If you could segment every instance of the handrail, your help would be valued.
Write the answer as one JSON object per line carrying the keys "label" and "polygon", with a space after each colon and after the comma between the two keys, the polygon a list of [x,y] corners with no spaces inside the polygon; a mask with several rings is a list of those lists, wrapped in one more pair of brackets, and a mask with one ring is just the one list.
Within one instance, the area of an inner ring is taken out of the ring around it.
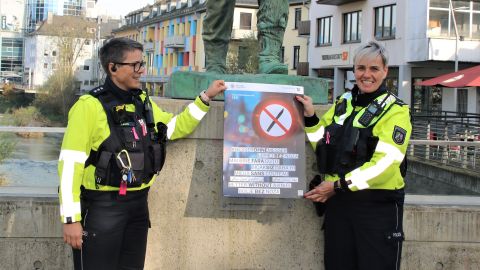
{"label": "handrail", "polygon": [[0,132],[28,132],[33,133],[37,132],[50,133],[64,133],[66,129],[65,127],[34,127],[14,126],[0,126]]}

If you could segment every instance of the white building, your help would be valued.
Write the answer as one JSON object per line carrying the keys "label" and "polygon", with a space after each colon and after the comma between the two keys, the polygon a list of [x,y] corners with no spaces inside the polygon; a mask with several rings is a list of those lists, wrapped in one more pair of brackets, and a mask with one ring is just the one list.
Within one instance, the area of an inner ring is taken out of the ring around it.
{"label": "white building", "polygon": [[[415,82],[455,71],[455,60],[457,56],[460,70],[480,63],[480,1],[453,1],[453,9],[449,9],[449,0],[318,0],[312,2],[310,11],[311,37],[309,49],[310,75],[333,79],[333,97],[343,93],[348,71],[353,71],[353,57],[356,49],[362,44],[371,40],[376,40],[383,44],[389,52],[389,73],[386,81],[388,87],[398,92],[398,96],[416,109],[431,110],[458,111],[480,113],[480,90],[475,88],[461,89],[426,87],[414,86]],[[452,16],[455,15],[458,31],[456,36]],[[456,54],[456,43],[459,47]]]}
{"label": "white building", "polygon": [[75,16],[50,16],[47,20],[42,22],[37,30],[26,35],[25,40],[25,67],[28,86],[32,88],[40,86],[45,83],[50,76],[55,73],[59,64],[60,50],[59,45],[60,35],[66,35],[69,28],[75,28],[74,32],[79,34],[74,40],[74,49],[75,61],[73,66],[74,74],[78,82],[78,90],[86,91],[91,89],[98,84],[99,71],[97,67],[98,63],[97,50],[94,42],[100,42],[95,39],[97,27],[96,20],[91,20]]}
{"label": "white building", "polygon": [[25,0],[0,0],[0,80],[3,81],[8,80],[18,84],[22,82],[23,64],[23,34],[22,34],[24,22],[24,12]]}

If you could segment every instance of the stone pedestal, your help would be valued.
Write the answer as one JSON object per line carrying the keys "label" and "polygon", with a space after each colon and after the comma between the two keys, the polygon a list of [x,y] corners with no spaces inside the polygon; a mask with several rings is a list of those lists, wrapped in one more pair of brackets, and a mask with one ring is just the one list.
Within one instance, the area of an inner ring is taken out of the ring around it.
{"label": "stone pedestal", "polygon": [[[287,75],[271,74],[247,74],[243,75],[221,74],[216,74],[205,72],[176,72],[171,75],[170,80],[166,88],[165,93],[166,97],[182,99],[194,99],[202,89],[207,89],[210,83],[214,80],[220,79],[231,82],[243,82],[258,83],[273,84],[292,85],[303,86],[305,94],[313,98],[314,104],[326,104],[328,101],[328,84],[326,80],[319,78]],[[222,100],[224,96],[219,96],[218,99]]]}

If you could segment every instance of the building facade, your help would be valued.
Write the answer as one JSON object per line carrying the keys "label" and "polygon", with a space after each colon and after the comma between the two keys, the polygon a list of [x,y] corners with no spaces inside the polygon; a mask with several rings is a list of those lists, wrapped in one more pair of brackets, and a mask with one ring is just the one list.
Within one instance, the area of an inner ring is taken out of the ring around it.
{"label": "building facade", "polygon": [[96,86],[99,82],[100,70],[98,62],[98,45],[103,40],[97,40],[98,36],[96,32],[98,28],[96,20],[84,18],[76,16],[55,16],[50,15],[49,18],[41,23],[38,29],[26,35],[25,40],[25,71],[26,82],[30,88],[36,88],[44,84],[48,79],[52,75],[58,70],[61,65],[62,51],[61,47],[68,43],[71,51],[66,52],[73,60],[72,67],[77,83],[77,90],[84,92],[89,90]]}
{"label": "building facade", "polygon": [[79,16],[96,17],[95,6],[96,0],[25,0],[25,27],[26,32],[30,32],[35,30],[37,23],[38,23],[47,19],[49,13],[60,16]]}
{"label": "building facade", "polygon": [[[415,82],[455,71],[455,62],[458,62],[458,70],[480,64],[480,3],[476,1],[452,1],[453,7],[449,8],[450,0],[369,0],[365,1],[347,0],[317,0],[312,3],[310,13],[311,38],[309,48],[310,76],[317,76],[333,80],[332,96],[335,97],[344,92],[345,86],[351,86],[354,52],[360,45],[371,40],[376,40],[385,46],[390,53],[389,72],[386,82],[389,88],[415,109],[422,110],[433,110],[479,112],[479,90],[472,88],[458,90],[449,88],[421,87],[415,86]],[[454,16],[457,24],[457,33],[455,35]]]}
{"label": "building facade", "polygon": [[302,35],[299,31],[302,22],[308,21],[309,13],[309,1],[299,0],[289,0],[289,13],[287,25],[284,36],[281,54],[281,61],[288,65],[288,75],[309,75],[306,73],[302,73],[301,68],[302,64],[308,64],[308,47],[309,35]]}
{"label": "building facade", "polygon": [[0,0],[0,81],[3,82],[8,81],[17,84],[22,84],[23,64],[23,43],[24,43],[22,31],[23,31],[23,24],[25,0]]}
{"label": "building facade", "polygon": [[[146,74],[141,79],[145,88],[150,90],[153,95],[163,95],[164,88],[171,74],[176,71],[205,71],[205,57],[201,32],[203,19],[206,11],[205,0],[161,0],[152,5],[129,13],[125,18],[124,25],[112,33],[117,37],[127,37],[138,41],[144,45],[144,56],[146,63]],[[234,15],[232,34],[231,50],[238,52],[240,39],[256,34],[256,18],[257,4],[256,0],[237,0]]]}

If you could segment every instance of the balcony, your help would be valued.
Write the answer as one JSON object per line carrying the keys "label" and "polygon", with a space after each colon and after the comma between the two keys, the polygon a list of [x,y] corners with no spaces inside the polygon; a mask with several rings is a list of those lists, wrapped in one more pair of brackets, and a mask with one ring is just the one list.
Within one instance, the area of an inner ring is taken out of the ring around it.
{"label": "balcony", "polygon": [[154,47],[154,43],[152,42],[147,42],[143,44],[144,50],[147,51],[153,51]]}
{"label": "balcony", "polygon": [[297,76],[308,76],[309,74],[309,62],[299,62],[297,66]]}
{"label": "balcony", "polygon": [[363,1],[365,0],[316,0],[317,4],[330,5],[334,5],[338,6],[354,2]]}
{"label": "balcony", "polygon": [[298,26],[298,35],[301,36],[310,36],[310,20],[306,21],[300,21],[299,25]]}
{"label": "balcony", "polygon": [[164,42],[164,46],[167,48],[183,48],[185,45],[185,37],[182,35],[176,35],[174,36],[166,37]]}

